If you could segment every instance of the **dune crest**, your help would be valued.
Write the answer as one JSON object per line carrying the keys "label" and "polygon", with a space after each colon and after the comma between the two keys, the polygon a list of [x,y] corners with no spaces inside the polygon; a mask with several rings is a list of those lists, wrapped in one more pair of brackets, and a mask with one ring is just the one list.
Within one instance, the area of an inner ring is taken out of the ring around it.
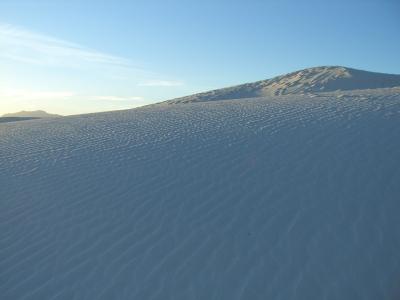
{"label": "dune crest", "polygon": [[387,88],[400,87],[400,75],[380,73],[365,71],[339,66],[321,66],[297,71],[270,79],[209,91],[166,101],[170,104],[179,103],[202,102],[232,99],[252,98],[268,96],[274,96],[304,94],[327,92]]}

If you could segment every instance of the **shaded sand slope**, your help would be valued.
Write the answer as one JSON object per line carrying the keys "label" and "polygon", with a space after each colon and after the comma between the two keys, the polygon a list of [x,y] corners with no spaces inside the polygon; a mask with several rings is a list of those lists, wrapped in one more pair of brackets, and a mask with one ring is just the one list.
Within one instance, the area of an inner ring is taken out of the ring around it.
{"label": "shaded sand slope", "polygon": [[353,90],[374,89],[385,88],[400,87],[400,75],[388,74],[364,71],[355,69],[337,66],[326,66],[324,67],[317,67],[305,69],[269,79],[211,91],[205,92],[167,101],[169,103],[183,103],[213,101],[219,100],[249,98],[265,96],[273,96],[297,94],[304,94]]}
{"label": "shaded sand slope", "polygon": [[37,119],[39,118],[31,117],[0,117],[0,123],[14,122],[19,121],[24,121]]}
{"label": "shaded sand slope", "polygon": [[265,98],[175,105],[160,105],[125,111],[29,122],[3,124],[0,128],[0,295],[2,300],[37,299],[227,299],[327,299],[356,300],[397,299],[399,295],[400,265],[400,232],[399,221],[400,201],[400,96],[389,94],[371,96],[338,98],[289,96],[280,97],[279,101]]}

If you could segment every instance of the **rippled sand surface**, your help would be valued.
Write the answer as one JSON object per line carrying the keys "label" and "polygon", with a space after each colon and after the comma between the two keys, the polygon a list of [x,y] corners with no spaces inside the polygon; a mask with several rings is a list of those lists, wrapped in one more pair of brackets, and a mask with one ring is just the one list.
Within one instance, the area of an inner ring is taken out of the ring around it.
{"label": "rippled sand surface", "polygon": [[389,93],[380,95],[349,95],[345,97],[305,97],[299,96],[171,105],[163,104],[125,111],[53,119],[0,124],[0,300],[36,299],[219,299],[326,299],[355,300],[398,299],[400,291],[400,96]]}

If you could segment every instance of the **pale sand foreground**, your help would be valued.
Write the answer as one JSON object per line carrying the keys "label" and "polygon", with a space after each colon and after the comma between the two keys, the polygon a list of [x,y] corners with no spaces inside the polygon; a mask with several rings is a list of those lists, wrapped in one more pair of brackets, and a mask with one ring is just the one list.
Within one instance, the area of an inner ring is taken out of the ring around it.
{"label": "pale sand foreground", "polygon": [[375,96],[316,97],[287,96],[278,98],[151,106],[135,110],[47,120],[0,124],[0,299],[5,300],[32,299],[228,299],[349,299],[398,299],[400,284],[400,153],[400,96],[389,93]]}

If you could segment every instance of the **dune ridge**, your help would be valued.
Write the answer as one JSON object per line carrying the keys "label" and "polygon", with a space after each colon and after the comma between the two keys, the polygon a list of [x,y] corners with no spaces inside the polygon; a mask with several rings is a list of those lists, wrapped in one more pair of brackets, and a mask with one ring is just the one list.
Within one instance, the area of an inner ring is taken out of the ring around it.
{"label": "dune ridge", "polygon": [[305,69],[269,79],[211,91],[196,94],[166,101],[169,104],[199,102],[233,99],[253,98],[257,97],[320,93],[325,92],[336,92],[353,90],[374,89],[400,87],[400,75],[364,71],[340,66],[324,66]]}

